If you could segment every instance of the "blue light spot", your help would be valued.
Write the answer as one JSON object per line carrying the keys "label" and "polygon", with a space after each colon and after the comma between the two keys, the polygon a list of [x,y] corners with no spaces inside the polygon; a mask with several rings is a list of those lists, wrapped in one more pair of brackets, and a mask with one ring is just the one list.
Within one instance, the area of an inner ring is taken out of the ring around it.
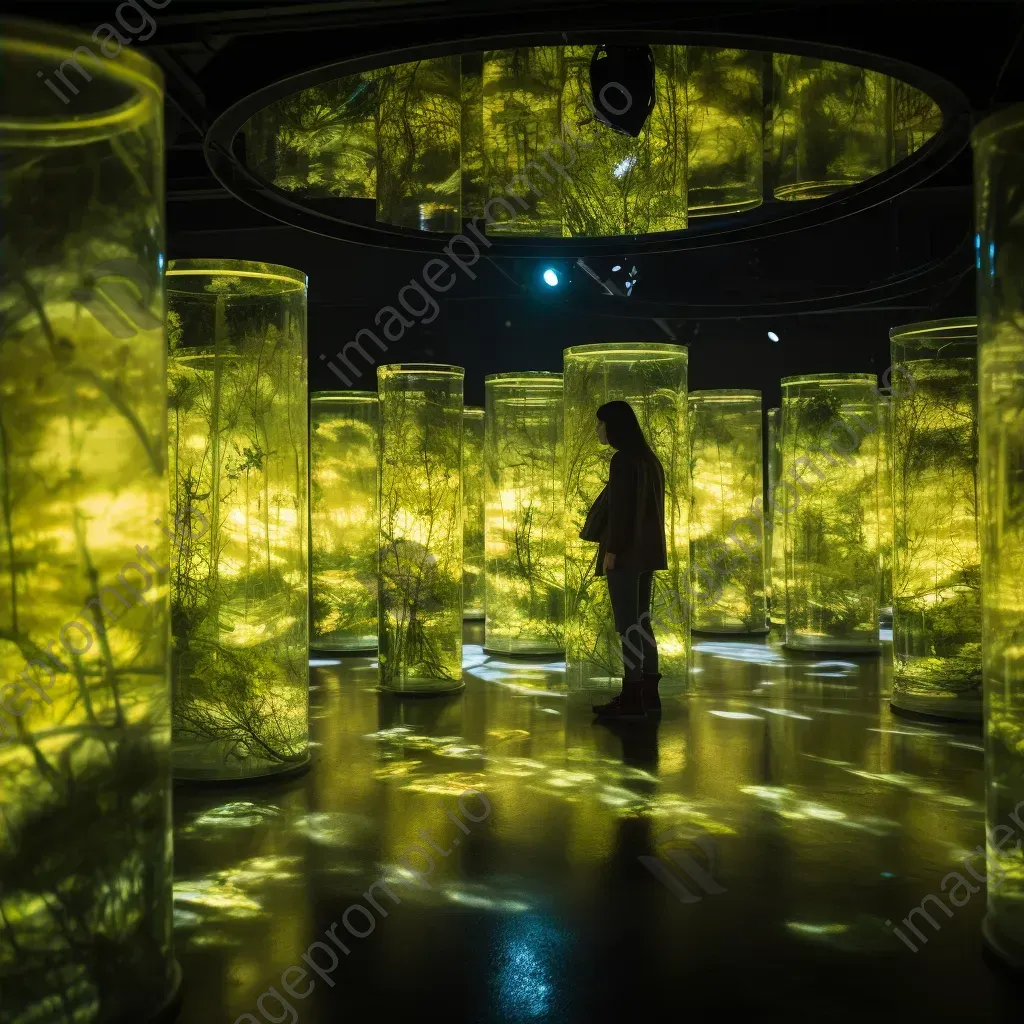
{"label": "blue light spot", "polygon": [[545,284],[553,288],[558,286],[559,282],[559,274],[552,268],[548,268],[544,270],[542,277]]}

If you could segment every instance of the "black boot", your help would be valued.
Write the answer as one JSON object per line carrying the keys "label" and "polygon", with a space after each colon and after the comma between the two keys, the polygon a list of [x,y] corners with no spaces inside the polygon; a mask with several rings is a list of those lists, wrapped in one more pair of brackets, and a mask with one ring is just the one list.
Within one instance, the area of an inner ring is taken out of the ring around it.
{"label": "black boot", "polygon": [[592,706],[593,712],[600,717],[621,719],[636,718],[645,718],[645,711],[642,686],[641,681],[624,679],[622,692],[606,704]]}
{"label": "black boot", "polygon": [[661,702],[658,687],[659,682],[662,677],[660,673],[643,673],[641,681],[641,685],[643,701],[646,710],[651,711],[661,711]]}

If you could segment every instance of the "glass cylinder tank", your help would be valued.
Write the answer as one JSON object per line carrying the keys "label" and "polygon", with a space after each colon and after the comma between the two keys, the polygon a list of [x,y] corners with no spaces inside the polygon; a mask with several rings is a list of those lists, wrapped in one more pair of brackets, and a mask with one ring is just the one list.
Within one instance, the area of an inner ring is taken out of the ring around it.
{"label": "glass cylinder tank", "polygon": [[783,480],[774,499],[783,507],[786,573],[786,646],[805,650],[862,652],[879,650],[878,464],[881,448],[876,377],[869,374],[821,374],[782,378],[782,416]]}
{"label": "glass cylinder tank", "polygon": [[148,1020],[169,1003],[178,983],[172,945],[167,569],[186,542],[167,515],[166,382],[163,279],[163,89],[160,69],[129,46],[116,61],[102,58],[89,37],[28,22],[0,21],[0,140],[4,243],[0,250],[0,659],[0,1018],[13,1022],[100,1024]]}
{"label": "glass cylinder tank", "polygon": [[269,776],[300,769],[308,763],[308,585],[306,279],[302,272],[269,264],[240,261],[180,260],[168,264],[168,415],[172,513],[190,538],[173,563],[170,580],[172,609],[173,758],[176,777],[197,780],[226,780]]}
{"label": "glass cylinder tank", "polygon": [[977,324],[972,318],[912,324],[890,331],[892,364],[904,379],[895,383],[892,396],[893,504],[893,643],[894,671],[892,707],[942,717],[980,720],[982,711],[981,614],[981,575],[978,527]]}
{"label": "glass cylinder tank", "polygon": [[775,498],[782,476],[781,408],[774,408],[767,411],[768,435],[767,439],[768,497],[764,506],[767,510],[766,525],[768,530],[767,557],[770,568],[770,621],[772,625],[785,625],[786,584],[783,506]]}
{"label": "glass cylinder tank", "polygon": [[463,615],[465,619],[475,620],[484,618],[485,603],[484,542],[484,408],[467,406],[464,410],[462,469],[463,491]]}
{"label": "glass cylinder tank", "polygon": [[[879,464],[878,508],[879,526],[880,596],[880,623],[891,628],[893,611],[893,536],[894,532],[893,515],[894,457],[892,427],[892,394],[880,400],[878,405],[881,440],[881,454]],[[897,381],[896,385],[897,391],[901,384]]]}
{"label": "glass cylinder tank", "polygon": [[310,402],[311,554],[311,594],[310,647],[319,650],[344,652],[371,651],[377,648],[377,603],[378,397],[376,392],[334,391],[312,393]]}
{"label": "glass cylinder tank", "polygon": [[767,628],[763,512],[763,455],[761,395],[760,391],[714,390],[692,392],[688,395],[691,473],[690,546],[692,630],[718,633],[766,632]]}
{"label": "glass cylinder tank", "polygon": [[378,367],[378,385],[381,407],[381,483],[379,553],[379,675],[382,688],[408,694],[450,693],[462,688],[462,638],[463,518],[462,514],[463,368],[436,364],[394,364]]}
{"label": "glass cylinder tank", "polygon": [[1024,844],[1019,843],[1024,826],[1024,534],[1024,303],[1020,270],[1024,256],[1024,198],[1020,186],[1024,171],[1024,106],[1017,105],[983,122],[973,133],[978,247],[978,293],[980,474],[983,599],[983,650],[988,913],[983,928],[988,945],[1017,968],[1024,967]]}
{"label": "glass cylinder tank", "polygon": [[919,149],[943,127],[940,108],[921,90],[875,70],[806,55],[774,53],[772,70],[774,97],[769,151],[776,200],[799,200],[818,199],[877,175]]}
{"label": "glass cylinder tank", "polygon": [[523,655],[557,655],[563,651],[564,583],[563,405],[562,374],[535,372],[498,374],[486,377],[485,482],[486,621],[485,648],[490,651]]}
{"label": "glass cylinder tank", "polygon": [[668,570],[657,573],[651,619],[659,647],[661,673],[686,679],[689,651],[689,451],[686,406],[687,352],[681,345],[636,342],[578,346],[564,351],[565,519],[566,648],[568,681],[571,687],[619,684],[624,670],[605,580],[595,572],[597,545],[579,539],[588,511],[607,481],[612,449],[601,445],[596,436],[596,410],[607,401],[624,400],[632,404],[646,437],[665,469],[666,490],[665,503]]}

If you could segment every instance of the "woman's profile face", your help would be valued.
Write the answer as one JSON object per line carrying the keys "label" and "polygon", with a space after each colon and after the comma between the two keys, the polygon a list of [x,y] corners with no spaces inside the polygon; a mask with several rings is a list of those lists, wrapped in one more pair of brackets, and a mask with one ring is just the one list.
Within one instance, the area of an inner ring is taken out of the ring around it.
{"label": "woman's profile face", "polygon": [[596,434],[600,443],[604,444],[608,444],[607,435],[607,428],[605,423],[601,420],[597,418],[596,425]]}

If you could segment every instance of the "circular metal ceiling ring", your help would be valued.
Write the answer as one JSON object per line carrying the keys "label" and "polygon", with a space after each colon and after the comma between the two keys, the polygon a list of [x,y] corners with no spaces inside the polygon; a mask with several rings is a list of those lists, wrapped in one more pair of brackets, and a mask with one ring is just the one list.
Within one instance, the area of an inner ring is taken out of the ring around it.
{"label": "circular metal ceiling ring", "polygon": [[442,252],[454,233],[416,231],[379,222],[371,226],[312,208],[306,202],[271,184],[241,160],[236,143],[242,128],[252,116],[270,104],[296,92],[345,76],[406,62],[506,48],[565,44],[579,45],[651,43],[716,47],[819,58],[882,73],[922,91],[941,109],[943,128],[916,151],[888,169],[824,197],[796,202],[769,202],[736,216],[707,217],[691,221],[686,230],[640,235],[556,238],[533,236],[488,235],[487,257],[563,258],[668,252],[738,243],[799,231],[847,217],[890,200],[939,172],[967,146],[972,117],[969,101],[959,89],[936,74],[892,58],[846,48],[771,37],[676,31],[588,31],[577,33],[538,33],[492,36],[436,43],[395,51],[373,53],[308,70],[256,90],[221,113],[209,129],[203,149],[211,172],[231,194],[271,218],[325,236],[371,246],[432,253]]}

